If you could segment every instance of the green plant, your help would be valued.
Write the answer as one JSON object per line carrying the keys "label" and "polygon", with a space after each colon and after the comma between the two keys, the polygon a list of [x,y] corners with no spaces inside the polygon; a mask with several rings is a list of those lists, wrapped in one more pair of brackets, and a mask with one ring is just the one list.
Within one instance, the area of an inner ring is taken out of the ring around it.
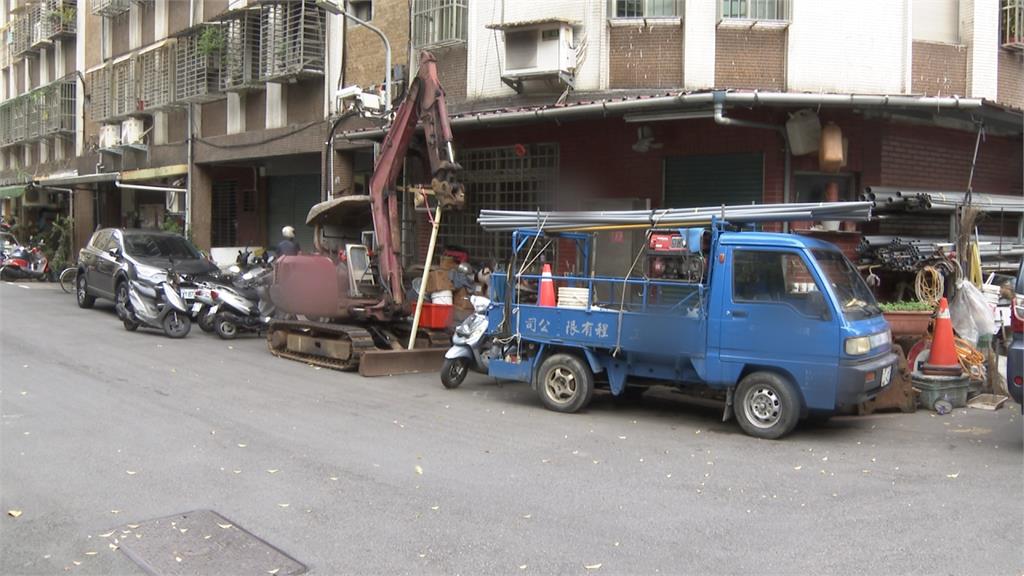
{"label": "green plant", "polygon": [[65,5],[48,13],[48,18],[55,24],[60,24],[67,25],[72,23],[76,20],[77,14],[75,6],[69,5]]}
{"label": "green plant", "polygon": [[912,312],[925,311],[930,312],[933,310],[933,306],[927,302],[914,300],[916,301],[903,301],[880,303],[879,305],[883,312]]}
{"label": "green plant", "polygon": [[165,231],[181,235],[183,231],[183,229],[180,218],[168,215],[164,219],[161,225],[161,229]]}
{"label": "green plant", "polygon": [[68,217],[58,216],[45,231],[43,235],[44,242],[42,248],[43,252],[49,261],[51,269],[59,272],[70,265],[72,261],[71,255],[73,239],[73,220]]}
{"label": "green plant", "polygon": [[222,29],[220,26],[206,26],[203,30],[198,39],[197,48],[198,52],[203,55],[208,56],[220,53],[224,50],[226,43],[226,38]]}

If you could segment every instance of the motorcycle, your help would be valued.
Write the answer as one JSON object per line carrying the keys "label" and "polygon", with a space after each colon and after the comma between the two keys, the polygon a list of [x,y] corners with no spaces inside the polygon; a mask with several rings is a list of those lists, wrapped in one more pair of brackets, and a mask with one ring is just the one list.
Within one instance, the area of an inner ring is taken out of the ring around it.
{"label": "motorcycle", "polygon": [[38,244],[30,248],[8,240],[9,250],[3,254],[2,262],[0,262],[0,279],[7,280],[33,279],[41,281],[50,280],[52,275],[48,260]]}
{"label": "motorcycle", "polygon": [[257,266],[244,273],[230,286],[219,286],[211,289],[211,296],[215,303],[208,314],[214,316],[213,325],[215,332],[223,339],[233,339],[242,331],[255,332],[262,335],[274,314],[275,308],[269,296],[267,286],[272,270],[267,260],[266,267]]}
{"label": "motorcycle", "polygon": [[446,353],[440,375],[444,388],[453,389],[461,385],[469,371],[487,374],[493,341],[487,334],[489,323],[487,313],[491,307],[491,300],[485,297],[474,295],[469,297],[474,313],[466,318],[455,330],[452,340],[452,345]]}
{"label": "motorcycle", "polygon": [[189,333],[191,326],[189,307],[170,277],[155,284],[147,284],[134,280],[128,281],[128,303],[117,303],[116,308],[118,315],[122,320],[125,330],[134,331],[143,326],[161,330],[170,338],[183,338]]}

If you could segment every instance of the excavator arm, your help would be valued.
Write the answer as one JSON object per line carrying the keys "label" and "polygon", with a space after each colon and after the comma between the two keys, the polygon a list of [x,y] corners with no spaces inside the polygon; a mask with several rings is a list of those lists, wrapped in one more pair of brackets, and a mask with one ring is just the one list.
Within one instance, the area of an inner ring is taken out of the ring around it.
{"label": "excavator arm", "polygon": [[404,299],[403,272],[399,257],[401,244],[399,223],[399,207],[395,184],[418,124],[422,122],[431,176],[431,188],[435,199],[443,209],[461,208],[464,203],[464,191],[456,176],[461,167],[454,160],[452,145],[453,138],[444,93],[437,76],[436,60],[432,54],[425,51],[421,53],[418,74],[411,84],[406,96],[396,111],[395,119],[385,137],[369,183],[372,217],[378,245],[378,265],[382,283],[386,286],[394,304],[401,305]]}

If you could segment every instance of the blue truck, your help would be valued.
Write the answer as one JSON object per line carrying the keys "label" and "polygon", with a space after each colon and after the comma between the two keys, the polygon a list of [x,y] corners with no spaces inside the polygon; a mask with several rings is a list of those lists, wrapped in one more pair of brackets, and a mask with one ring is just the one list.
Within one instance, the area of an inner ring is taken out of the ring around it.
{"label": "blue truck", "polygon": [[[736,418],[744,431],[754,437],[773,439],[789,434],[802,418],[829,417],[840,409],[871,399],[891,382],[898,356],[892,351],[890,330],[871,292],[856,269],[834,244],[801,235],[737,230],[720,221],[705,229],[649,230],[633,269],[622,278],[591,275],[594,241],[593,233],[546,234],[535,229],[512,232],[513,254],[507,271],[492,277],[492,302],[487,319],[493,344],[487,358],[487,373],[494,378],[530,383],[547,409],[571,414],[587,407],[597,387],[607,387],[615,397],[635,393],[655,384],[715,389],[725,401],[724,419]],[[560,290],[557,305],[540,306],[525,288],[547,281],[545,276],[521,273],[536,257],[537,238],[556,235],[554,242],[564,250],[575,244],[578,274],[551,277]]]}

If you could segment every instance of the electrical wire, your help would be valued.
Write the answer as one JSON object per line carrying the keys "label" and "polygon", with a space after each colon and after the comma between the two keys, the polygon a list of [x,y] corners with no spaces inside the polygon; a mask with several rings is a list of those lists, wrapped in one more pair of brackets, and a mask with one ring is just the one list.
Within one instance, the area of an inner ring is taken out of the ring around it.
{"label": "electrical wire", "polygon": [[220,144],[214,143],[206,139],[198,137],[193,138],[195,141],[214,148],[223,149],[231,149],[258,146],[266,144],[290,137],[324,122],[319,120],[309,122],[297,128],[286,133],[280,134],[255,142],[248,142],[229,144]]}
{"label": "electrical wire", "polygon": [[944,292],[944,280],[943,276],[938,269],[932,266],[924,266],[917,274],[915,280],[915,294],[918,300],[929,303],[930,305],[934,306],[942,296]]}

